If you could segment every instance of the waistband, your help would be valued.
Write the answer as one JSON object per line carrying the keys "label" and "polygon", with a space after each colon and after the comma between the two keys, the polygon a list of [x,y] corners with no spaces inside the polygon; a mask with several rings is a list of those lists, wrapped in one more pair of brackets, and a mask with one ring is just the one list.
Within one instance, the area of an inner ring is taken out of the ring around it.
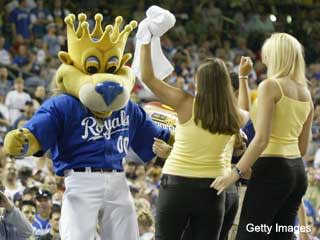
{"label": "waistband", "polygon": [[289,166],[303,165],[303,162],[302,157],[293,158],[289,158],[274,156],[276,157],[270,156],[262,156],[257,159],[256,163],[258,162],[262,163],[261,162],[273,164],[274,163],[283,163]]}
{"label": "waistband", "polygon": [[177,186],[177,185],[189,187],[204,188],[210,188],[210,186],[215,179],[216,178],[200,178],[186,177],[174,175],[164,174],[163,175],[161,179],[161,184],[163,187],[168,186]]}

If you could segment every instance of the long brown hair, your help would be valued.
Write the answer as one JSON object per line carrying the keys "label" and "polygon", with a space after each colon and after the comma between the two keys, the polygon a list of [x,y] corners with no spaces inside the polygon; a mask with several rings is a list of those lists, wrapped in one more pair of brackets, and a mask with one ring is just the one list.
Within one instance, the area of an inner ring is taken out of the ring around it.
{"label": "long brown hair", "polygon": [[231,80],[226,67],[222,60],[215,58],[208,58],[200,65],[196,74],[197,93],[195,98],[194,115],[195,116],[194,120],[196,124],[200,123],[202,128],[206,129],[215,134],[225,134],[230,135],[239,133],[240,123],[240,117],[235,96],[232,89]]}

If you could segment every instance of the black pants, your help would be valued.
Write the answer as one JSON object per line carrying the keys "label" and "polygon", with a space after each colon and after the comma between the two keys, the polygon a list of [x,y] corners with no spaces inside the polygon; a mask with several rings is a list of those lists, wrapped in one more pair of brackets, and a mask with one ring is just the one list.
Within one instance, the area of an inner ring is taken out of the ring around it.
{"label": "black pants", "polygon": [[214,179],[190,178],[181,177],[169,175],[164,175],[161,181],[161,185],[157,204],[156,221],[156,240],[180,240],[183,232],[188,223],[191,230],[193,240],[218,240],[222,224],[224,213],[225,194],[217,195],[217,191],[211,188],[210,185]]}
{"label": "black pants", "polygon": [[[241,213],[239,226],[236,239],[239,240],[263,240],[267,239],[278,240],[290,240],[295,239],[294,233],[287,231],[277,231],[280,225],[285,226],[289,230],[288,226],[294,226],[295,218],[303,196],[307,188],[307,180],[302,159],[301,158],[293,159],[288,159],[276,157],[264,157],[258,159],[254,165],[251,179],[249,181]],[[266,226],[272,227],[269,235],[267,232]],[[260,228],[253,231],[253,226],[259,226]]]}
{"label": "black pants", "polygon": [[[239,202],[238,187],[235,185],[230,186],[225,192],[225,212],[221,229],[219,240],[228,240],[228,238],[229,232],[234,222],[234,220],[238,210]],[[181,239],[182,240],[193,240],[192,238],[192,234],[189,222],[188,223]]]}

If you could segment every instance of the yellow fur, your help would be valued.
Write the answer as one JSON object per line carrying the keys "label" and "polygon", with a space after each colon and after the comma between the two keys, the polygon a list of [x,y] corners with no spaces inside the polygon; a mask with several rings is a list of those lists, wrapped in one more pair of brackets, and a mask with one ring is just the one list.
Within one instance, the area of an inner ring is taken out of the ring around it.
{"label": "yellow fur", "polygon": [[[90,33],[86,15],[82,13],[78,15],[79,24],[76,31],[74,27],[75,15],[71,14],[64,19],[67,27],[68,52],[59,52],[59,58],[62,63],[56,74],[55,79],[58,91],[69,94],[79,99],[83,105],[89,109],[96,117],[101,118],[109,117],[113,111],[117,111],[126,105],[129,100],[130,94],[135,82],[135,77],[131,69],[125,65],[131,57],[131,53],[124,54],[125,45],[130,32],[137,27],[137,21],[132,21],[126,25],[121,32],[120,28],[122,21],[122,17],[117,17],[113,26],[109,25],[104,28],[101,25],[103,19],[101,14],[96,14],[95,17],[96,24],[94,30]],[[12,156],[17,156],[21,155],[25,139],[27,139],[29,144],[28,150],[24,155],[31,155],[41,150],[40,144],[31,132],[24,128],[22,133],[16,129],[8,133],[4,142],[4,148],[6,153]],[[116,83],[123,87],[124,91],[109,105],[106,104],[100,94],[96,93],[96,85],[105,82],[111,82]],[[93,73],[89,71],[90,67],[96,68],[96,72]]]}
{"label": "yellow fur", "polygon": [[34,136],[28,129],[24,128],[19,130],[17,129],[14,130],[9,132],[6,136],[4,142],[4,146],[5,152],[9,155],[14,156],[18,156],[23,154],[23,144],[28,144],[28,148],[27,152],[23,155],[25,155],[29,156],[34,154],[41,150],[40,144]]}

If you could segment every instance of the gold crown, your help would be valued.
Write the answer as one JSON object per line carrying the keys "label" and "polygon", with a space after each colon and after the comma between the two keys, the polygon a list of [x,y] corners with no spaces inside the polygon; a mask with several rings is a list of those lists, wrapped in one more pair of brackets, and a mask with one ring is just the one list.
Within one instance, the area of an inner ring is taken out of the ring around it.
{"label": "gold crown", "polygon": [[101,24],[103,20],[103,16],[99,13],[95,15],[95,25],[94,30],[90,33],[89,29],[89,25],[87,21],[87,16],[83,13],[78,14],[78,26],[76,31],[74,23],[76,18],[74,14],[68,15],[64,20],[67,26],[67,32],[68,52],[71,56],[72,60],[77,62],[81,61],[81,52],[90,47],[96,48],[103,52],[105,52],[113,48],[117,48],[122,53],[123,53],[126,43],[128,37],[132,30],[137,27],[137,21],[132,21],[126,25],[122,31],[120,31],[120,26],[123,20],[121,16],[116,17],[114,26],[108,25],[105,27],[104,32]]}

